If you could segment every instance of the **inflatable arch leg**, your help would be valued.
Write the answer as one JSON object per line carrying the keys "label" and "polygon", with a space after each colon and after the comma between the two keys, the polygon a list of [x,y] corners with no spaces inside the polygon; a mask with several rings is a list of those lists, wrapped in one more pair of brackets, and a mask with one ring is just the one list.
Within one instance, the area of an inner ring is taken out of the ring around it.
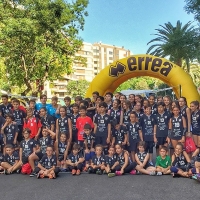
{"label": "inflatable arch leg", "polygon": [[114,92],[118,86],[127,80],[134,77],[143,76],[148,76],[157,78],[161,80],[165,83],[172,87],[178,99],[180,96],[180,86],[182,90],[181,92],[181,96],[186,96],[188,103],[195,100],[200,100],[200,97],[194,84],[189,74],[186,73],[183,69],[167,60],[162,58],[157,57],[150,55],[135,55],[116,61],[105,68],[94,78],[89,87],[86,93],[86,97],[92,97],[92,92],[97,91],[103,96],[107,92]]}

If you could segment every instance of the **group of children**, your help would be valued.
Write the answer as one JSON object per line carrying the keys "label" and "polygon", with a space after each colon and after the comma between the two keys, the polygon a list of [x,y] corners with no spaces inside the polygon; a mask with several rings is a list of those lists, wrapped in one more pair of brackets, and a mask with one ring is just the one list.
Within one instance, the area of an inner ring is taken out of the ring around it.
{"label": "group of children", "polygon": [[[0,159],[0,172],[6,174],[17,173],[30,174],[31,177],[36,176],[39,178],[49,177],[51,179],[56,177],[60,171],[69,171],[74,175],[80,175],[82,171],[99,174],[108,174],[108,177],[119,176],[125,173],[155,175],[172,174],[174,178],[175,176],[192,177],[197,180],[200,180],[200,120],[199,101],[192,101],[189,109],[186,100],[183,96],[177,101],[172,101],[169,96],[159,97],[156,99],[154,95],[150,95],[148,99],[144,99],[139,95],[130,94],[128,98],[124,95],[120,93],[116,93],[114,99],[112,93],[108,92],[104,97],[100,96],[98,92],[94,92],[92,101],[89,97],[83,100],[79,95],[75,99],[75,103],[71,105],[71,97],[64,97],[65,106],[58,105],[58,97],[53,97],[51,105],[46,103],[47,99],[47,95],[41,95],[39,104],[32,100],[29,101],[29,106],[26,110],[21,106],[19,100],[12,98],[9,104],[7,95],[2,95],[2,104],[0,108],[0,126],[1,130],[0,139],[1,150]],[[185,141],[189,138],[195,143],[195,149],[185,152]],[[155,146],[157,156],[155,164],[153,162],[153,152]]]}

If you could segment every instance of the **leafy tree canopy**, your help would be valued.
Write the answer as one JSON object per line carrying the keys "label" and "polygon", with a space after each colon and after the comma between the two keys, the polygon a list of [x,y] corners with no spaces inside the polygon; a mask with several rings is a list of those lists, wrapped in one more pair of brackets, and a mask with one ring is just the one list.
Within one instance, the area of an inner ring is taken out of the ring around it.
{"label": "leafy tree canopy", "polygon": [[88,88],[90,83],[88,81],[84,80],[72,81],[72,80],[68,82],[67,87],[68,95],[69,95],[74,98],[77,96],[81,96],[84,97],[86,92]]}
{"label": "leafy tree canopy", "polygon": [[[75,0],[70,2],[63,0],[12,0],[2,0],[0,3],[0,44],[0,57],[4,58],[7,73],[9,74],[9,80],[11,85],[16,85],[20,87],[25,84],[26,88],[22,95],[26,95],[30,90],[33,93],[37,93],[46,80],[52,80],[60,78],[64,74],[69,74],[73,71],[71,67],[74,60],[79,60],[80,58],[75,57],[75,53],[79,50],[82,44],[82,40],[78,36],[79,30],[84,28],[84,17],[88,15],[85,9],[88,4],[88,0]],[[36,81],[37,83],[35,88]]]}

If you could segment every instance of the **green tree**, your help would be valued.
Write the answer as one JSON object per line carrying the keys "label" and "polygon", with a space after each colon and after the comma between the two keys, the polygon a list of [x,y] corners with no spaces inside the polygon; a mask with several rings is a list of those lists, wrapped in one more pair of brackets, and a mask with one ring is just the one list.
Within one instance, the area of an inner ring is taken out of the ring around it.
{"label": "green tree", "polygon": [[199,22],[200,22],[200,1],[198,0],[185,0],[186,4],[185,8],[186,12],[188,12],[189,15],[191,13],[194,14],[194,18]]}
{"label": "green tree", "polygon": [[15,85],[21,88],[24,84],[27,88],[23,91],[23,95],[25,95],[32,90],[33,95],[41,92],[41,88],[46,80],[52,80],[60,78],[64,74],[70,74],[72,71],[72,62],[76,61],[80,61],[80,57],[76,58],[75,53],[82,47],[82,41],[78,36],[79,30],[84,28],[84,17],[88,15],[85,9],[88,4],[88,0],[75,0],[70,2],[63,0],[17,0],[13,1],[7,0],[1,0],[0,5],[0,55],[5,61],[6,70],[9,75],[9,81],[11,85]]}
{"label": "green tree", "polygon": [[87,89],[88,89],[90,83],[89,82],[85,80],[73,81],[72,80],[68,82],[67,87],[68,95],[69,95],[74,98],[75,98],[75,97],[80,95],[80,96],[84,97]]}
{"label": "green tree", "polygon": [[177,21],[176,26],[173,26],[170,22],[166,23],[163,25],[159,25],[160,29],[154,29],[158,32],[156,34],[152,34],[156,36],[156,37],[147,43],[147,45],[152,44],[147,50],[147,54],[149,53],[156,56],[163,57],[169,56],[171,61],[178,65],[182,68],[182,61],[185,60],[187,65],[187,69],[188,73],[190,71],[190,67],[189,62],[199,57],[199,34],[198,29],[193,26],[192,26],[191,22],[189,22],[184,25],[179,21]]}

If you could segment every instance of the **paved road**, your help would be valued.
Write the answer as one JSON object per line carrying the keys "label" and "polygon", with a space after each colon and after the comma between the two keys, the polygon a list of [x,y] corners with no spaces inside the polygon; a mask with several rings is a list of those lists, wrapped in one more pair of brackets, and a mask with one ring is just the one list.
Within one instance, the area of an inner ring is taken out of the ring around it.
{"label": "paved road", "polygon": [[170,176],[162,176],[132,175],[126,175],[119,177],[108,178],[106,175],[93,175],[83,174],[79,176],[72,176],[71,174],[63,173],[55,180],[30,178],[29,176],[16,174],[10,175],[0,175],[0,200],[25,200],[29,199],[34,200],[62,200],[66,199],[79,200],[124,200],[144,200],[148,199],[155,200],[176,200],[174,199],[183,200],[195,200],[200,199],[200,183],[190,179],[182,178],[173,178]]}

